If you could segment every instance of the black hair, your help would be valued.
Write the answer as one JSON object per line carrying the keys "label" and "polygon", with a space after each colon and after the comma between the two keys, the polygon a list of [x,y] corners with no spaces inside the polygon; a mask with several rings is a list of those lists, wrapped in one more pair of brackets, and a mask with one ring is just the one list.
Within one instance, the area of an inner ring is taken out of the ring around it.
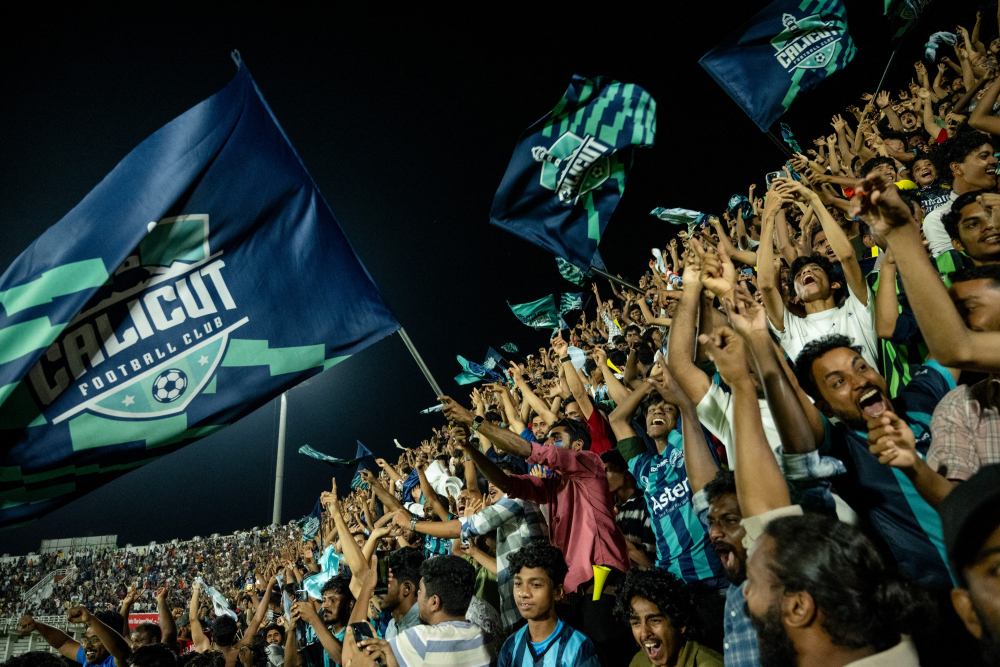
{"label": "black hair", "polygon": [[841,348],[848,348],[861,355],[862,350],[860,346],[854,345],[850,338],[841,334],[831,334],[807,343],[802,349],[794,362],[794,370],[798,383],[807,394],[815,400],[821,400],[821,395],[813,375],[812,368],[813,363],[831,350]]}
{"label": "black hair", "polygon": [[590,430],[586,423],[570,419],[563,419],[550,426],[550,432],[557,427],[564,427],[569,437],[570,444],[578,440],[583,440],[583,450],[590,450],[592,440]]}
{"label": "black hair", "polygon": [[633,569],[628,574],[623,583],[617,590],[617,601],[615,607],[615,613],[623,623],[628,624],[632,613],[631,600],[636,597],[645,599],[657,606],[660,612],[669,618],[672,626],[687,640],[697,639],[697,629],[696,605],[694,589],[669,572],[655,569]]}
{"label": "black hair", "polygon": [[951,239],[956,240],[960,240],[959,235],[959,225],[961,221],[961,211],[964,207],[976,202],[978,196],[991,191],[987,190],[974,190],[960,195],[951,203],[950,210],[942,216],[942,222],[946,231]]}
{"label": "black hair", "polygon": [[343,597],[349,597],[350,601],[355,599],[350,589],[350,577],[338,574],[327,581],[322,587],[320,593],[322,595],[330,591],[338,593]]}
{"label": "black hair", "polygon": [[993,145],[991,137],[979,131],[959,132],[942,144],[938,145],[931,154],[937,169],[939,179],[950,185],[954,182],[954,176],[949,165],[962,162],[971,154],[984,145]]}
{"label": "black hair", "polygon": [[631,331],[635,331],[641,335],[642,331],[640,327],[637,324],[633,323],[626,326],[622,334],[627,334]]}
{"label": "black hair", "polygon": [[487,411],[484,415],[484,420],[491,423],[499,423],[503,421],[503,420],[500,414],[494,411]]}
{"label": "black hair", "polygon": [[612,466],[619,472],[629,472],[628,466],[622,454],[615,448],[605,452],[600,455],[601,459],[604,464]]}
{"label": "black hair", "polygon": [[592,359],[588,357],[586,360],[584,367],[584,373],[588,376],[593,373],[596,368],[597,370],[597,362]]}
{"label": "black hair", "polygon": [[638,304],[637,302],[633,302],[630,306],[627,312],[631,313],[635,310],[640,310],[641,313],[641,308]]}
{"label": "black hair", "polygon": [[199,653],[193,652],[185,655],[180,658],[180,664],[184,667],[226,667],[226,660],[221,651],[215,650],[211,650]]}
{"label": "black hair", "polygon": [[100,610],[102,611],[97,611],[92,614],[105,625],[113,630],[117,633],[121,634],[124,630],[125,622],[124,617],[117,612],[109,610]]}
{"label": "black hair", "polygon": [[10,658],[4,663],[5,667],[66,667],[62,657],[47,651],[30,651],[15,657]]}
{"label": "black hair", "polygon": [[220,647],[229,647],[234,645],[237,640],[238,623],[235,619],[227,614],[223,614],[216,617],[211,628],[211,634],[213,642]]}
{"label": "black hair", "polygon": [[177,657],[171,649],[162,643],[155,643],[140,647],[131,652],[126,661],[127,667],[176,667],[177,663]]}
{"label": "black hair", "polygon": [[832,284],[835,278],[834,267],[832,263],[825,257],[819,254],[810,255],[797,257],[792,263],[787,275],[786,279],[791,296],[795,296],[795,279],[804,267],[810,265],[814,265],[820,268],[826,275],[832,289]]}
{"label": "black hair", "polygon": [[162,642],[162,630],[158,624],[146,621],[139,624],[131,630],[134,632],[137,631],[141,631],[146,633],[157,643]]}
{"label": "black hair", "polygon": [[913,160],[910,165],[911,167],[915,166],[916,162],[923,160],[930,161],[936,167],[933,156],[930,153],[922,151],[918,151],[915,155]]}
{"label": "black hair", "polygon": [[285,630],[283,627],[275,623],[271,623],[262,629],[260,633],[266,641],[266,637],[272,630],[276,630],[280,633],[281,637],[281,642],[283,646],[286,637]]}
{"label": "black hair", "polygon": [[517,467],[513,463],[504,460],[501,460],[495,463],[495,465],[506,473],[512,475],[517,475],[522,474],[523,471]]}
{"label": "black hair", "polygon": [[872,236],[872,231],[870,226],[863,222],[859,222],[859,235],[862,239],[866,236]]}
{"label": "black hair", "polygon": [[[908,207],[912,215],[915,215],[917,207],[924,207],[916,190],[899,190],[898,193],[901,199]],[[870,228],[866,223],[859,223],[860,228]]]}
{"label": "black hair", "polygon": [[996,288],[1000,288],[1000,264],[984,264],[979,266],[974,266],[963,268],[949,274],[952,285],[956,283],[965,282],[974,280],[985,279],[991,280]]}
{"label": "black hair", "polygon": [[608,359],[616,368],[621,368],[627,364],[627,353],[617,349],[613,349],[608,352]]}
{"label": "black hair", "polygon": [[463,617],[467,611],[475,588],[476,570],[470,563],[460,557],[448,554],[426,559],[420,567],[420,575],[424,585],[426,599],[438,595],[444,612],[451,616]]}
{"label": "black hair", "polygon": [[928,600],[908,584],[897,578],[884,563],[876,548],[860,530],[835,518],[816,514],[777,518],[767,524],[763,533],[774,540],[769,566],[778,586],[786,592],[806,591],[823,614],[823,628],[834,645],[855,649],[869,647],[881,652],[897,644],[902,633],[913,635],[925,628],[934,614]]}
{"label": "black hair", "polygon": [[392,572],[393,578],[400,584],[411,582],[415,587],[419,586],[421,574],[420,569],[425,560],[423,550],[411,547],[404,547],[389,553],[387,559],[389,568]]}
{"label": "black hair", "polygon": [[866,161],[860,168],[859,177],[863,178],[869,174],[872,170],[881,165],[887,165],[896,170],[896,164],[894,159],[886,156],[876,156]]}
{"label": "black hair", "polygon": [[731,494],[735,495],[737,490],[734,471],[723,469],[719,469],[713,479],[704,486],[704,490],[706,495],[706,500],[710,503],[725,495]]}
{"label": "black hair", "polygon": [[508,561],[508,576],[514,577],[524,568],[538,568],[543,569],[556,586],[563,584],[569,570],[562,551],[547,541],[539,539],[530,542],[510,554]]}

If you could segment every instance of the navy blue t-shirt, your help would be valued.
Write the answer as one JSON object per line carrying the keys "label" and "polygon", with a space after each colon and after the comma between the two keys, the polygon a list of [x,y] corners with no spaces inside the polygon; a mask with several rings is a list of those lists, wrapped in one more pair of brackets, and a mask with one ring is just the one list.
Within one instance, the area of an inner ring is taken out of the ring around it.
{"label": "navy blue t-shirt", "polygon": [[[877,456],[870,453],[866,432],[854,431],[842,423],[832,424],[824,418],[825,436],[819,453],[840,459],[847,468],[847,474],[832,477],[833,489],[869,524],[863,527],[887,548],[896,561],[901,575],[913,581],[936,588],[952,588],[954,584],[948,568],[940,520],[936,511],[922,499],[910,480],[901,470],[880,463]],[[892,401],[894,412],[904,420],[914,432],[918,452],[925,457],[931,441],[930,421],[937,403],[957,385],[950,373],[936,361],[929,361],[922,365],[911,366],[912,378]]]}

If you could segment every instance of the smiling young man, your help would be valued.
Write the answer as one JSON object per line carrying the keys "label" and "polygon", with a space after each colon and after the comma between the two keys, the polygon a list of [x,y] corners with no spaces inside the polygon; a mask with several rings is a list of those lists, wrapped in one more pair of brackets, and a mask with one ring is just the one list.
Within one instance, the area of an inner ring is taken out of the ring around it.
{"label": "smiling young man", "polygon": [[[997,159],[993,155],[992,141],[988,135],[978,132],[964,132],[958,134],[936,149],[933,154],[940,180],[951,187],[950,199],[953,201],[961,195],[974,190],[986,189],[991,190],[996,188]],[[952,248],[951,240],[943,224],[943,216],[951,209],[946,205],[942,205],[924,217],[923,230],[932,256],[936,257]]]}
{"label": "smiling young man", "polygon": [[955,250],[967,257],[973,266],[1000,263],[1000,220],[996,220],[983,206],[980,201],[982,197],[997,199],[996,193],[985,190],[972,190],[959,196],[951,203],[949,211],[943,215],[942,222]]}
{"label": "smiling young man", "polygon": [[566,624],[557,614],[556,605],[565,595],[563,582],[567,573],[567,565],[560,550],[545,542],[537,541],[529,544],[512,555],[510,561],[517,611],[527,624],[507,639],[501,649],[498,660],[498,667],[533,667],[540,664],[546,667],[601,667],[593,644],[585,635]]}
{"label": "smiling young man", "polygon": [[[875,332],[873,312],[873,297],[864,277],[854,249],[846,235],[833,219],[816,193],[793,181],[777,179],[771,196],[783,198],[797,197],[813,208],[819,218],[830,245],[840,262],[847,289],[847,297],[841,306],[837,301],[837,291],[842,284],[834,278],[833,267],[825,257],[816,254],[795,259],[789,269],[787,280],[790,293],[795,294],[805,307],[805,317],[800,317],[785,308],[773,271],[760,271],[758,279],[769,323],[788,355],[794,359],[808,342],[829,334],[843,334],[863,348],[863,353],[869,364],[876,367],[878,356],[878,338]],[[762,244],[758,251],[758,265],[771,267],[773,259],[771,244]]]}
{"label": "smiling young man", "polygon": [[630,626],[639,651],[633,659],[630,667],[648,664],[656,666],[673,666],[724,667],[722,655],[692,639],[698,634],[695,626],[696,610],[693,589],[672,574],[656,570],[636,570],[631,572],[619,590],[616,611],[619,618]]}
{"label": "smiling young man", "polygon": [[125,667],[132,652],[125,639],[110,626],[120,627],[121,616],[115,614],[119,623],[115,623],[106,615],[111,612],[99,612],[92,614],[85,608],[77,606],[67,610],[67,620],[71,623],[82,623],[87,625],[82,642],[77,642],[64,632],[58,629],[36,621],[30,615],[22,616],[18,622],[18,630],[22,635],[37,631],[48,645],[70,660],[89,667]]}
{"label": "smiling young man", "polygon": [[[951,579],[942,550],[940,523],[934,510],[918,493],[911,480],[884,465],[869,451],[868,422],[886,413],[898,414],[914,433],[916,450],[925,456],[931,443],[930,418],[938,402],[956,386],[953,373],[935,361],[911,368],[911,381],[891,400],[885,380],[863,357],[859,348],[846,336],[830,335],[807,344],[795,361],[795,374],[802,389],[815,401],[815,405],[794,397],[782,406],[771,405],[773,410],[821,412],[821,422],[810,416],[810,423],[821,423],[821,432],[816,428],[785,449],[783,464],[788,479],[820,479],[832,475],[833,487],[871,526],[895,558],[900,572],[909,579],[936,589],[950,588]],[[821,473],[820,454],[838,459],[846,468],[846,474],[837,474],[830,470]]]}

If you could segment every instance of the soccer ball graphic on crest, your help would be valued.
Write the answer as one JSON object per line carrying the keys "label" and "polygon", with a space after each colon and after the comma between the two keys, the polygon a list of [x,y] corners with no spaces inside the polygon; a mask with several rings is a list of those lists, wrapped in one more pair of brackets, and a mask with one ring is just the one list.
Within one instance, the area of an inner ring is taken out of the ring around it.
{"label": "soccer ball graphic on crest", "polygon": [[184,392],[187,386],[188,382],[187,378],[184,372],[178,369],[168,369],[159,374],[154,382],[152,391],[154,399],[162,403],[169,403],[178,399]]}

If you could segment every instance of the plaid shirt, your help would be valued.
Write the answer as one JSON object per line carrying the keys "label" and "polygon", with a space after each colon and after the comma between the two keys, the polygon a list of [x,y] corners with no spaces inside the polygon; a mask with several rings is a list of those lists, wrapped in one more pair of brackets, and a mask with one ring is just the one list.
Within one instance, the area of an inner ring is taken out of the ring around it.
{"label": "plaid shirt", "polygon": [[758,641],[756,632],[745,612],[745,599],[743,593],[744,582],[738,586],[730,584],[726,596],[724,623],[724,660],[726,667],[759,667],[760,663]]}
{"label": "plaid shirt", "polygon": [[459,518],[462,526],[461,538],[467,540],[497,530],[497,559],[498,571],[497,578],[501,599],[501,617],[504,627],[509,627],[521,619],[513,594],[513,579],[508,569],[509,554],[531,541],[548,538],[548,527],[538,505],[530,501],[511,498],[505,495],[498,501],[470,517]]}
{"label": "plaid shirt", "polygon": [[991,377],[972,386],[962,385],[947,393],[935,408],[930,426],[932,437],[927,456],[928,465],[950,479],[963,481],[968,479],[983,466],[1000,463],[1000,385],[1000,379]]}

